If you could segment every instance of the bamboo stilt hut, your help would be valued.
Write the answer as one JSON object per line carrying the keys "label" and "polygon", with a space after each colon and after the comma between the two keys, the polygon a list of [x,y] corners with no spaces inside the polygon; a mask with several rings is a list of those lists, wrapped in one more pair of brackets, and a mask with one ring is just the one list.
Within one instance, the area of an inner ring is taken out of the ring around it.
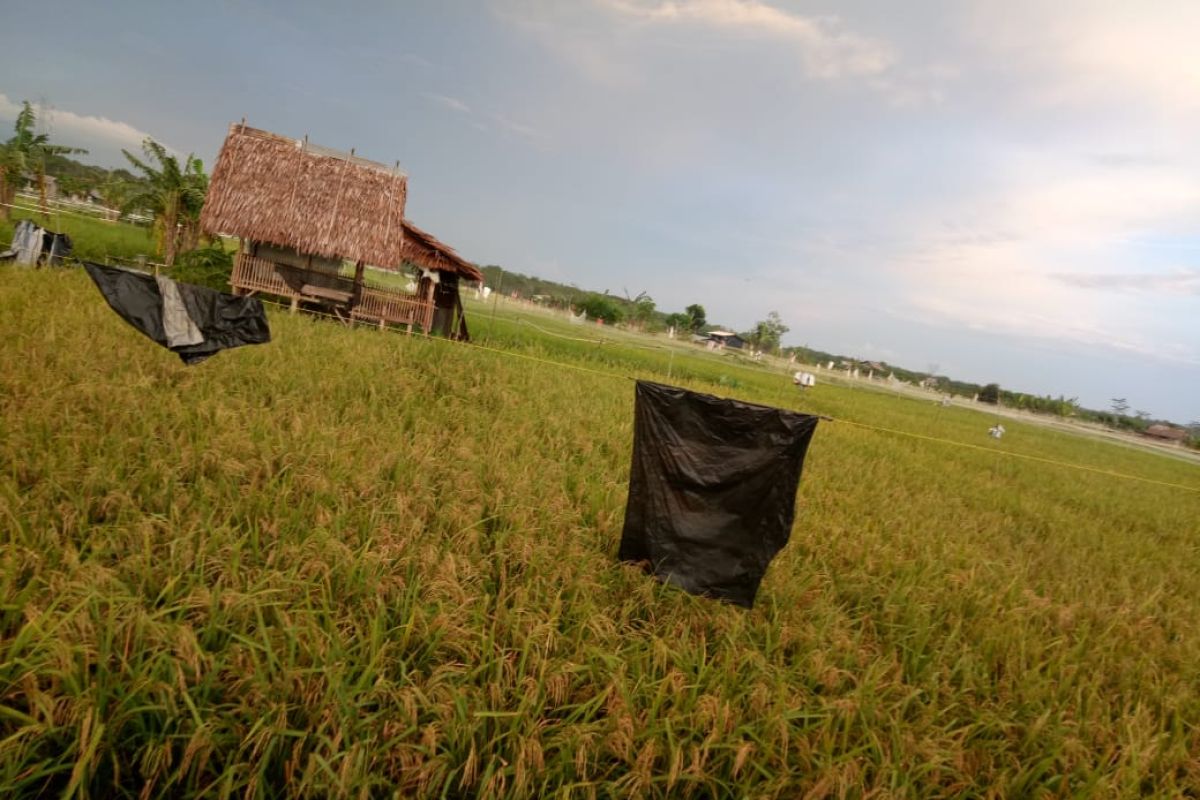
{"label": "bamboo stilt hut", "polygon": [[[244,122],[232,124],[212,174],[208,196],[201,217],[201,226],[207,233],[237,236],[242,240],[230,281],[235,293],[275,295],[291,302],[292,308],[313,307],[330,312],[349,323],[359,320],[385,325],[404,325],[430,332],[449,309],[460,322],[438,327],[446,336],[467,336],[457,289],[459,280],[481,281],[481,272],[443,243],[404,218],[408,178],[397,168],[344,153],[246,126]],[[431,285],[445,286],[441,291],[412,293],[366,282],[366,267],[402,273],[419,267]],[[342,273],[345,264],[353,264],[353,278]]]}

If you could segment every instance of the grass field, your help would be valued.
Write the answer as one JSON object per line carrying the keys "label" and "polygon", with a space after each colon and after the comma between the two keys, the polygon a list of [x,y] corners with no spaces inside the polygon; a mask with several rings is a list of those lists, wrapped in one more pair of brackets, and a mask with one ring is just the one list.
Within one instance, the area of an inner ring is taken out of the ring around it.
{"label": "grass field", "polygon": [[21,219],[31,219],[39,225],[70,236],[73,244],[73,254],[76,258],[100,261],[132,261],[142,254],[152,261],[156,260],[154,239],[150,228],[124,223],[115,223],[78,214],[51,211],[47,214],[41,214],[34,205],[23,199],[17,199],[18,208],[12,210],[9,220],[0,220],[0,242],[6,247],[11,240],[15,222]]}
{"label": "grass field", "polygon": [[270,312],[274,341],[187,367],[118,320],[80,271],[0,269],[0,796],[435,797],[1193,797],[1200,793],[1200,494],[823,421],[802,478],[793,540],[773,564],[751,612],[685,595],[615,561],[628,477],[635,375],[699,389],[1007,451],[1200,487],[1195,465],[1014,422],[1000,443],[985,437],[990,419],[973,411],[823,384],[802,396],[774,372],[693,354],[563,339],[573,329],[505,312],[471,317],[477,339],[505,353]]}

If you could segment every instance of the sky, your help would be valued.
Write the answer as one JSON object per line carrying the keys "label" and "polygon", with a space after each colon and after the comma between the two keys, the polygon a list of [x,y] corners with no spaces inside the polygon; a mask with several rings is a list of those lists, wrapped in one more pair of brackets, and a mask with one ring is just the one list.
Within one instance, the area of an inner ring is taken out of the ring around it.
{"label": "sky", "polygon": [[370,2],[42,3],[22,5],[21,22],[0,32],[0,124],[7,130],[22,99],[41,104],[46,128],[59,143],[90,148],[84,160],[112,167],[147,135],[212,164],[230,122],[238,121],[401,166],[409,175],[408,215],[473,261],[621,295],[648,292],[666,312],[700,302],[713,322],[742,331],[775,309],[791,329],[784,342],[1043,395],[1074,397],[1090,408],[1106,408],[1115,396],[1154,416],[1182,423],[1200,419],[1200,50],[1200,2],[840,0],[514,0]]}

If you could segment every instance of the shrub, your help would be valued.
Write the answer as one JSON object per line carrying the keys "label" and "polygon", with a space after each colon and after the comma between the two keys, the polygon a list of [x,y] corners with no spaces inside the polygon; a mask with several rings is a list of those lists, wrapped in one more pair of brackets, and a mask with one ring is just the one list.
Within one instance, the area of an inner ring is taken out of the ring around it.
{"label": "shrub", "polygon": [[229,291],[233,262],[233,254],[217,244],[196,249],[179,255],[174,267],[169,270],[169,276],[179,281],[204,286],[222,291]]}

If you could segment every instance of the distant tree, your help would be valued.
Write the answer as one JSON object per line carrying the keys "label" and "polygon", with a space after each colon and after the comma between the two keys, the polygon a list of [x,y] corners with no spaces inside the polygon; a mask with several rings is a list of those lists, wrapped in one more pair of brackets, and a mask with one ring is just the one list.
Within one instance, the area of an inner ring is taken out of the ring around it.
{"label": "distant tree", "polygon": [[208,187],[208,176],[204,173],[202,161],[190,153],[182,164],[159,143],[147,138],[142,145],[147,161],[143,161],[127,151],[121,151],[133,167],[141,173],[145,181],[126,201],[123,212],[138,209],[150,212],[154,217],[159,252],[168,266],[172,265],[178,252],[192,249],[199,244],[199,217]]}
{"label": "distant tree", "polygon": [[71,176],[63,176],[58,178],[58,186],[61,193],[68,197],[73,197],[82,196],[86,194],[90,191],[91,187],[87,181],[79,177]]}
{"label": "distant tree", "polygon": [[693,304],[685,307],[685,313],[688,318],[688,329],[695,333],[699,333],[707,326],[706,312],[703,306],[698,304]]}
{"label": "distant tree", "polygon": [[1119,415],[1125,415],[1128,411],[1130,407],[1125,398],[1113,398],[1111,401],[1111,407],[1114,412]]}
{"label": "distant tree", "polygon": [[22,184],[25,167],[24,153],[15,148],[11,140],[0,146],[0,219],[9,219],[13,202],[17,190]]}
{"label": "distant tree", "polygon": [[46,171],[47,159],[56,155],[79,154],[88,152],[82,149],[51,144],[48,134],[36,134],[36,115],[29,101],[24,101],[14,125],[14,135],[0,149],[0,204],[0,218],[7,219],[16,190],[27,173],[32,173],[39,193],[41,211],[45,213],[48,209]]}
{"label": "distant tree", "polygon": [[1053,408],[1054,412],[1060,416],[1075,416],[1078,412],[1079,408],[1078,399],[1074,397],[1070,398],[1066,398],[1060,395]]}
{"label": "distant tree", "polygon": [[689,329],[690,325],[690,317],[686,313],[676,312],[666,316],[664,322],[666,326],[681,331]]}
{"label": "distant tree", "polygon": [[119,216],[122,208],[126,206],[134,191],[133,184],[112,172],[98,189],[104,206],[114,212]]}
{"label": "distant tree", "polygon": [[614,299],[605,295],[593,294],[577,303],[577,308],[587,313],[588,317],[592,319],[600,319],[609,324],[616,324],[623,319],[624,315],[620,307]]}
{"label": "distant tree", "polygon": [[206,286],[221,291],[226,291],[228,287],[233,265],[233,254],[224,248],[219,242],[211,245],[180,253],[176,261],[175,267],[172,271],[172,277],[183,282]]}
{"label": "distant tree", "polygon": [[1136,410],[1134,416],[1140,421],[1144,422],[1149,421],[1151,415],[1147,412],[1142,410]]}
{"label": "distant tree", "polygon": [[979,401],[991,404],[998,404],[1000,397],[1000,386],[995,383],[990,383],[983,387],[979,394]]}
{"label": "distant tree", "polygon": [[777,311],[771,311],[768,315],[767,319],[757,322],[751,330],[743,334],[743,338],[752,343],[756,349],[763,351],[773,351],[778,349],[782,335],[789,331],[788,327],[784,325],[780,316]]}
{"label": "distant tree", "polygon": [[643,291],[631,300],[631,316],[638,326],[644,328],[653,321],[655,315],[656,305],[652,298]]}
{"label": "distant tree", "polygon": [[1189,445],[1200,450],[1200,421],[1195,420],[1190,422],[1185,426],[1189,433],[1189,437],[1188,441]]}

